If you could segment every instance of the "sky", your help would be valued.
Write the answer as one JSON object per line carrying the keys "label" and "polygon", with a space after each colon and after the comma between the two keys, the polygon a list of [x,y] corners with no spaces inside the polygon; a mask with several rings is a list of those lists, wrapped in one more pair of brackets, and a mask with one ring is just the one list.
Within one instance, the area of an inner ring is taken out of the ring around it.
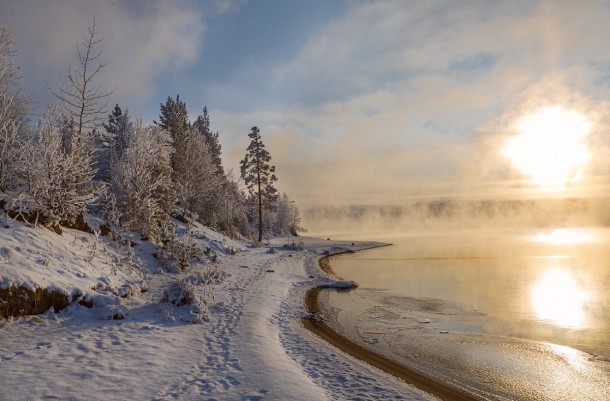
{"label": "sky", "polygon": [[[301,205],[396,203],[415,197],[446,196],[514,196],[518,194],[607,194],[610,165],[610,45],[610,3],[606,1],[470,1],[214,0],[82,1],[78,0],[14,1],[0,0],[0,18],[13,32],[25,89],[39,105],[47,105],[52,99],[48,88],[66,83],[68,66],[76,64],[76,47],[95,18],[106,65],[97,83],[114,91],[110,100],[148,123],[158,117],[160,103],[177,94],[186,102],[192,121],[206,105],[210,112],[212,129],[219,131],[225,165],[236,172],[247,147],[250,127],[257,126],[277,168],[278,186]],[[518,133],[519,120],[549,106],[580,113],[592,123],[584,144],[591,153],[585,166],[571,172],[573,179],[560,189],[540,188],[502,152],[505,143]]]}

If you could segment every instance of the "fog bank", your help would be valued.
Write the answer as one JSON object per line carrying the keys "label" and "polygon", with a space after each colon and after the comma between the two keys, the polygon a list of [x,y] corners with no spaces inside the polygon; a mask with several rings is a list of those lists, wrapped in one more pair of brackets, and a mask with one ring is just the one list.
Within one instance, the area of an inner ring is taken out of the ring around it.
{"label": "fog bank", "polygon": [[436,199],[413,200],[400,204],[328,206],[307,208],[302,211],[303,226],[309,230],[308,235],[317,236],[332,236],[369,235],[388,237],[412,232],[457,229],[518,228],[584,227],[603,227],[610,226],[610,212],[607,207],[609,198],[520,199]]}

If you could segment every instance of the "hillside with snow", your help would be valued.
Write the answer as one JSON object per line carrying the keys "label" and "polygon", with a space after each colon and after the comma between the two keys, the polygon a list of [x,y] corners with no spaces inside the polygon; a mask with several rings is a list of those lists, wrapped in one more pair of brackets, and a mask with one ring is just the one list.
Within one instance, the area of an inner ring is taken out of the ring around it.
{"label": "hillside with snow", "polygon": [[[189,228],[178,222],[178,236],[203,252],[203,258],[193,258],[185,271],[172,272],[149,242],[133,235],[128,247],[102,236],[66,229],[61,236],[41,226],[36,228],[17,221],[4,221],[0,230],[1,287],[18,286],[51,288],[74,298],[69,306],[58,313],[48,311],[39,315],[10,318],[0,322],[3,346],[0,352],[0,399],[143,400],[260,400],[427,399],[431,397],[363,363],[344,355],[305,329],[300,321],[306,316],[302,297],[308,288],[333,282],[318,266],[316,261],[325,254],[366,248],[373,244],[326,241],[310,238],[280,238],[261,246],[228,238],[196,223]],[[186,295],[194,298],[180,306],[180,296]],[[82,300],[92,300],[84,306]]]}

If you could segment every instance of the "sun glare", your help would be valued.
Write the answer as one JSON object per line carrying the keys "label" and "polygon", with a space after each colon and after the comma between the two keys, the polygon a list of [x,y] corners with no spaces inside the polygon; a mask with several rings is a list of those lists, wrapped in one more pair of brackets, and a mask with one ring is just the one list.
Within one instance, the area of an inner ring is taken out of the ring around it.
{"label": "sun glare", "polygon": [[586,231],[562,228],[560,229],[556,229],[550,232],[539,234],[534,237],[535,241],[543,243],[558,245],[573,245],[592,242],[594,241],[593,235]]}
{"label": "sun glare", "polygon": [[536,184],[545,188],[552,188],[563,187],[569,182],[579,178],[590,157],[585,140],[591,128],[591,122],[582,114],[575,111],[566,110],[559,106],[554,106],[525,116],[516,124],[516,129],[519,134],[508,140],[504,148],[504,153],[517,169],[529,177]]}
{"label": "sun glare", "polygon": [[562,327],[577,328],[582,326],[585,314],[584,307],[589,297],[587,292],[579,286],[575,278],[569,271],[557,269],[552,269],[547,272],[533,287],[531,291],[531,298],[533,307],[539,318],[550,321]]}

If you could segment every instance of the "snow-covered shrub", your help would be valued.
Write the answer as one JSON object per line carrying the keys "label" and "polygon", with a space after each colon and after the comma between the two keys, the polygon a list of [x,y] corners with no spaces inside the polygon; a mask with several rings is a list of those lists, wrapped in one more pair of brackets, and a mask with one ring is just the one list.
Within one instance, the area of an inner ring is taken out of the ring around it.
{"label": "snow-covered shrub", "polygon": [[285,244],[283,247],[288,250],[299,251],[301,251],[305,249],[305,245],[303,241],[295,242],[297,241],[292,241],[292,242]]}
{"label": "snow-covered shrub", "polygon": [[184,237],[177,237],[174,232],[157,254],[158,258],[162,260],[167,270],[175,273],[187,270],[193,262],[203,262],[205,259],[205,252],[197,245],[195,241],[190,238]]}
{"label": "snow-covered shrub", "polygon": [[187,277],[178,281],[170,283],[163,293],[160,302],[165,303],[170,303],[179,306],[189,305],[196,301],[197,297],[195,287],[195,283]]}
{"label": "snow-covered shrub", "polygon": [[129,312],[127,308],[121,304],[121,300],[113,296],[109,296],[104,294],[95,294],[92,298],[92,305],[95,309],[95,313],[97,314],[100,319],[107,320],[122,320],[127,316]]}
{"label": "snow-covered shrub", "polygon": [[207,285],[214,284],[218,284],[224,281],[229,274],[223,270],[218,269],[217,265],[206,265],[203,272],[199,272],[194,275],[200,279],[197,283]]}
{"label": "snow-covered shrub", "polygon": [[93,181],[94,171],[91,165],[91,152],[85,140],[72,143],[68,152],[64,147],[62,130],[70,129],[61,122],[67,120],[51,108],[44,118],[29,135],[26,142],[22,148],[22,156],[24,161],[19,172],[23,182],[23,188],[22,193],[32,201],[31,208],[39,212],[41,217],[48,218],[57,217],[62,224],[72,226],[81,218],[88,204],[102,191],[103,187]]}
{"label": "snow-covered shrub", "polygon": [[201,276],[197,275],[189,275],[175,282],[171,282],[164,291],[162,296],[160,302],[165,303],[170,303],[180,307],[185,306],[189,306],[189,315],[181,319],[193,323],[202,323],[208,321],[209,308],[214,302],[214,296],[210,283],[201,282]]}
{"label": "snow-covered shrub", "polygon": [[137,270],[144,271],[144,264],[141,259],[134,254],[133,249],[130,242],[127,242],[126,247],[125,257],[123,260],[123,265],[129,268]]}

